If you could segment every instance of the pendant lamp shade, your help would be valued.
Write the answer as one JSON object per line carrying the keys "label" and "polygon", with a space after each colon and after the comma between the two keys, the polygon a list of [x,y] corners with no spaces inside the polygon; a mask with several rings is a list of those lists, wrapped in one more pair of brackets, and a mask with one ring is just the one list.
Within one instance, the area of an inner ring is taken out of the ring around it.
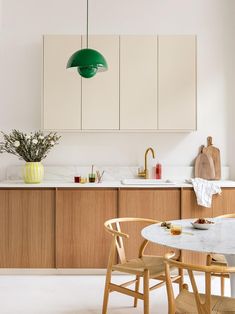
{"label": "pendant lamp shade", "polygon": [[90,78],[94,76],[97,72],[106,71],[108,68],[107,63],[103,55],[96,50],[88,48],[88,15],[88,0],[87,1],[87,22],[86,39],[87,47],[78,51],[75,52],[69,59],[67,63],[67,68],[76,67],[78,72],[82,77],[86,78]]}
{"label": "pendant lamp shade", "polygon": [[75,52],[69,59],[67,64],[67,68],[76,67],[78,72],[82,77],[86,78],[90,78],[94,76],[97,72],[106,71],[108,68],[107,63],[103,55],[96,50],[88,48],[86,48]]}

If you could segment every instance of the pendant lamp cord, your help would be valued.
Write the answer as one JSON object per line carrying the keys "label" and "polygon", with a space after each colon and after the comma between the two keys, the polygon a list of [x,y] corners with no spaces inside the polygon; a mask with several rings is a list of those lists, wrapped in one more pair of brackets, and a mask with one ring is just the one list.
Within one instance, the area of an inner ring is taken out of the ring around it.
{"label": "pendant lamp cord", "polygon": [[87,24],[86,35],[86,39],[87,49],[88,47],[88,23],[89,13],[88,15],[89,7],[89,0],[87,0]]}

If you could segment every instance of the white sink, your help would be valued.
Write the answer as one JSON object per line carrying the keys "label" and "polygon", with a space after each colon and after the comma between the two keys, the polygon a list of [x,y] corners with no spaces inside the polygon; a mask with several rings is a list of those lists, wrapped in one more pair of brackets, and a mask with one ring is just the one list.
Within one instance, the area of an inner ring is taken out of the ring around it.
{"label": "white sink", "polygon": [[124,179],[120,182],[124,185],[174,185],[175,183],[169,180],[145,179]]}

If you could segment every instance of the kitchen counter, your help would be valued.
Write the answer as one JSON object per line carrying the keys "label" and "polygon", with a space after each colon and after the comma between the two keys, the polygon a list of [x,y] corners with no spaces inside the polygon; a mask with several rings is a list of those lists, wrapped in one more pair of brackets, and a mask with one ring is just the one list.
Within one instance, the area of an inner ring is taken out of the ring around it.
{"label": "kitchen counter", "polygon": [[[95,183],[77,184],[68,180],[46,180],[40,184],[26,184],[21,180],[11,180],[0,182],[0,236],[2,240],[0,255],[0,268],[57,269],[100,269],[106,267],[108,258],[110,244],[103,226],[105,221],[114,217],[142,217],[151,218],[161,221],[169,221],[182,218],[201,217],[213,217],[234,212],[235,194],[235,181],[216,181],[223,189],[221,195],[214,195],[211,209],[199,206],[191,184],[175,180],[175,184],[167,185],[123,185],[120,180],[104,180],[102,184]],[[138,228],[133,228],[126,231],[130,236],[130,244],[126,250],[127,256],[132,256],[141,243]],[[202,258],[190,253],[184,253],[184,259],[191,264],[197,257],[198,263],[203,262]],[[149,254],[162,254],[156,247]]]}
{"label": "kitchen counter", "polygon": [[[174,181],[174,183],[166,185],[156,184],[158,185],[129,185],[123,184],[119,181],[105,181],[101,183],[85,183],[85,184],[69,182],[43,182],[39,184],[26,184],[22,181],[15,181],[4,181],[0,182],[0,189],[9,188],[66,188],[123,188],[121,189],[130,188],[148,189],[165,188],[192,188],[192,184],[181,181]],[[212,181],[217,183],[221,188],[235,188],[235,181],[224,180],[222,181]]]}

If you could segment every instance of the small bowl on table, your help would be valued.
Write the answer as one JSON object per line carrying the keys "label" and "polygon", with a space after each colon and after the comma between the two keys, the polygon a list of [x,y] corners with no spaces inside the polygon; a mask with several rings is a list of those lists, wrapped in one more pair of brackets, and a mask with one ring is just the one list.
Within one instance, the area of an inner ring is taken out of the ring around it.
{"label": "small bowl on table", "polygon": [[208,230],[209,228],[215,224],[215,222],[202,218],[198,218],[200,219],[195,220],[197,221],[191,222],[192,226],[196,229],[204,230]]}

